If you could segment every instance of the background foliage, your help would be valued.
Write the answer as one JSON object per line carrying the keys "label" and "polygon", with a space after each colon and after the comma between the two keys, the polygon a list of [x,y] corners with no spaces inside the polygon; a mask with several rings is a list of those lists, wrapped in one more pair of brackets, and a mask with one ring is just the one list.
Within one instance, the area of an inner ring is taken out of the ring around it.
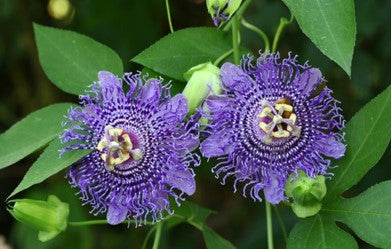
{"label": "background foliage", "polygon": [[[86,35],[110,47],[121,56],[125,71],[141,69],[140,65],[129,61],[136,55],[169,32],[164,9],[164,2],[159,0],[133,1],[114,1],[92,0],[72,1],[74,12],[63,20],[56,20],[49,15],[47,9],[47,1],[1,0],[0,5],[0,71],[2,91],[0,93],[0,133],[5,130],[17,121],[31,112],[52,103],[67,102],[77,102],[76,97],[63,93],[50,82],[41,69],[34,39],[32,22],[73,30]],[[299,59],[302,63],[308,59],[311,64],[321,69],[338,99],[342,102],[345,117],[348,121],[357,110],[387,87],[391,81],[391,72],[389,68],[391,61],[391,49],[389,45],[391,38],[391,29],[384,24],[390,23],[391,2],[384,0],[373,1],[357,0],[355,3],[357,27],[357,35],[350,79],[342,69],[323,55],[300,30],[296,22],[288,26],[279,43],[279,49],[284,56],[290,51],[301,55]],[[232,188],[228,185],[223,187],[214,178],[207,163],[197,169],[197,193],[188,199],[219,212],[208,219],[207,224],[241,249],[266,248],[265,219],[263,205],[244,198],[239,194],[232,195]],[[0,204],[0,231],[14,248],[130,248],[140,248],[148,229],[144,228],[138,229],[128,228],[124,226],[112,227],[102,226],[83,228],[69,228],[66,233],[60,234],[56,239],[44,244],[37,240],[35,232],[15,222],[5,210],[5,206]],[[63,171],[41,184],[32,188],[23,197],[40,198],[45,199],[50,192],[56,194],[71,205],[71,220],[84,220],[90,217],[86,208],[80,206],[80,202],[74,195],[75,191],[65,183]],[[253,2],[246,15],[248,21],[260,27],[271,37],[277,27],[281,16],[289,17],[289,12],[282,1],[261,0]],[[206,11],[205,3],[201,0],[172,0],[171,4],[174,27],[177,30],[184,27],[211,26],[212,23]],[[162,248],[204,248],[203,234],[186,224],[181,224],[163,235]],[[0,200],[5,201],[39,154],[35,154],[0,172]],[[390,148],[381,160],[345,197],[352,197],[378,182],[390,179],[391,171],[387,163],[391,158]],[[255,52],[262,46],[262,42],[253,34],[243,29],[242,42]],[[281,206],[280,211],[289,229],[298,221],[289,208]],[[14,134],[14,148],[28,140],[28,134]],[[274,219],[275,238],[284,238],[276,220]],[[322,216],[318,216],[308,221],[316,225],[322,222]],[[360,202],[365,196],[340,205],[347,206]],[[285,248],[284,239],[275,240],[277,248]],[[176,91],[180,91],[184,83],[174,81]],[[385,191],[385,184],[367,191]],[[3,159],[0,154],[0,162],[12,162],[17,157]],[[360,248],[372,248],[357,238]],[[175,79],[179,77],[174,68],[171,76]],[[183,40],[183,47],[192,40]],[[309,225],[301,222],[301,227]],[[65,89],[72,92],[78,89]],[[227,48],[220,48],[223,53]],[[350,224],[346,219],[342,222]],[[54,130],[45,132],[59,132]],[[330,233],[337,231],[330,229]]]}

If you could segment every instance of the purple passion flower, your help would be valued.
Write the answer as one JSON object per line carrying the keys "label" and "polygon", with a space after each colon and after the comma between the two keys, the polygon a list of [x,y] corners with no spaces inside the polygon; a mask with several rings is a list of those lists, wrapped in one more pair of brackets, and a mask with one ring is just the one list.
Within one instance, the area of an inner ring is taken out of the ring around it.
{"label": "purple passion flower", "polygon": [[314,177],[320,174],[327,175],[326,171],[330,164],[330,160],[324,157],[340,158],[344,153],[343,135],[338,133],[344,126],[345,121],[340,113],[341,109],[336,105],[340,103],[331,96],[332,91],[325,86],[321,91],[316,91],[324,80],[319,69],[310,67],[307,63],[303,65],[298,64],[296,57],[290,57],[280,60],[279,54],[261,55],[256,61],[251,57],[246,58],[241,61],[241,67],[226,62],[221,69],[223,94],[210,96],[206,100],[206,109],[202,114],[212,122],[207,126],[206,132],[208,136],[200,145],[201,153],[207,158],[218,157],[219,162],[212,170],[217,176],[224,174],[221,184],[225,184],[226,178],[232,175],[235,179],[234,184],[235,191],[238,182],[245,182],[242,195],[246,196],[247,188],[252,199],[262,201],[259,193],[262,189],[267,201],[274,204],[286,199],[284,191],[286,181],[291,173],[297,174],[298,170],[302,170],[310,177]]}
{"label": "purple passion flower", "polygon": [[[81,199],[92,206],[91,212],[95,215],[107,212],[107,219],[109,224],[117,224],[127,219],[134,218],[137,226],[150,217],[155,221],[163,217],[163,211],[170,212],[169,195],[173,196],[179,206],[179,200],[183,200],[183,194],[192,195],[195,191],[194,171],[188,166],[199,165],[199,156],[190,152],[198,146],[198,128],[195,122],[190,121],[183,123],[188,111],[187,99],[180,94],[170,98],[169,87],[162,84],[162,79],[147,79],[139,74],[126,73],[123,80],[108,72],[101,71],[98,75],[99,81],[92,85],[92,90],[86,95],[80,96],[81,106],[73,108],[69,111],[68,120],[64,125],[69,128],[60,136],[63,143],[70,143],[60,153],[72,150],[89,149],[94,151],[70,167],[68,175],[71,185],[80,189]],[[129,89],[126,93],[124,87]]]}

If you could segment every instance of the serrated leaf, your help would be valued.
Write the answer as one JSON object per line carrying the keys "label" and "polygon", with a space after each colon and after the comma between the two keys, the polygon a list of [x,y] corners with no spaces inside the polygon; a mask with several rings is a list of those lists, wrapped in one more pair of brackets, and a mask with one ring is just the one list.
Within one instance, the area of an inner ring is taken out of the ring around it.
{"label": "serrated leaf", "polygon": [[347,249],[354,249],[358,248],[357,242],[355,241],[353,237],[338,227],[332,219],[332,218],[327,216],[323,216],[318,214],[318,215],[302,220],[298,223],[295,226],[290,233],[287,243],[287,249],[340,249],[342,248]]}
{"label": "serrated leaf", "polygon": [[55,138],[57,139],[53,140],[27,172],[22,180],[19,184],[7,199],[24,190],[32,186],[41,182],[76,162],[84,156],[90,153],[90,150],[75,150],[66,152],[60,159],[59,155],[59,151],[65,146],[60,142],[59,138]]}
{"label": "serrated leaf", "polygon": [[63,130],[61,124],[67,111],[72,105],[68,103],[63,103],[59,104],[54,104],[34,112],[30,114],[20,121],[15,124],[0,136],[0,169],[9,166],[37,150],[58,136]]}
{"label": "serrated leaf", "polygon": [[132,59],[132,61],[138,63],[155,71],[161,74],[166,75],[177,80],[183,81],[183,75],[187,70],[196,65],[210,61],[212,62],[224,53],[231,49],[231,42],[230,35],[223,31],[213,28],[199,27],[197,28],[189,28],[177,31],[164,37]]}
{"label": "serrated leaf", "polygon": [[356,26],[354,4],[353,0],[346,0],[342,1],[338,0],[329,0],[325,1],[321,0],[283,0],[293,14],[302,30],[321,51],[323,53],[343,68],[346,73],[350,76],[351,72],[351,63],[355,44],[356,30]]}
{"label": "serrated leaf", "polygon": [[99,71],[104,70],[109,71],[121,77],[123,73],[123,66],[120,57],[110,48],[84,35],[79,34],[75,32],[34,24],[34,29],[40,62],[43,69],[50,80],[61,89],[72,94],[83,94],[86,88],[97,80],[97,75]]}
{"label": "serrated leaf", "polygon": [[202,228],[204,240],[208,249],[235,249],[236,247],[230,242],[222,237],[212,229],[206,225],[204,225],[203,230]]}
{"label": "serrated leaf", "polygon": [[346,134],[346,139],[347,149],[344,157],[336,163],[340,166],[334,172],[334,177],[329,181],[327,193],[325,199],[325,203],[330,203],[342,193],[357,183],[380,159],[390,142],[391,136],[391,131],[390,127],[391,119],[391,85],[386,90],[373,99],[360,110],[348,123],[345,130]]}
{"label": "serrated leaf", "polygon": [[350,199],[340,199],[329,204],[322,209],[322,211],[333,216],[333,218],[346,224],[362,239],[375,246],[381,248],[391,248],[391,241],[390,237],[391,231],[391,181],[387,181],[373,186],[358,196]]}

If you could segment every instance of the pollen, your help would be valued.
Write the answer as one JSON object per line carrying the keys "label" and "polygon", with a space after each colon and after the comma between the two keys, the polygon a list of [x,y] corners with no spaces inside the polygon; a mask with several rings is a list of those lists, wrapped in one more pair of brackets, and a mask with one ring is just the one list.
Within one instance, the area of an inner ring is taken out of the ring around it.
{"label": "pollen", "polygon": [[282,98],[275,101],[274,105],[271,105],[268,101],[264,100],[261,101],[262,110],[257,116],[260,120],[258,127],[263,131],[264,135],[262,138],[263,141],[268,144],[272,143],[273,139],[288,138],[292,136],[300,136],[300,127],[296,125],[297,116],[294,112],[294,109],[291,102],[289,98]]}
{"label": "pollen", "polygon": [[130,160],[142,160],[142,152],[140,148],[136,148],[132,142],[131,138],[130,133],[118,128],[115,128],[111,126],[106,126],[104,135],[100,141],[97,146],[97,150],[103,152],[100,156],[103,161],[105,161],[105,166],[108,171],[111,171],[115,169],[115,166],[126,162]]}

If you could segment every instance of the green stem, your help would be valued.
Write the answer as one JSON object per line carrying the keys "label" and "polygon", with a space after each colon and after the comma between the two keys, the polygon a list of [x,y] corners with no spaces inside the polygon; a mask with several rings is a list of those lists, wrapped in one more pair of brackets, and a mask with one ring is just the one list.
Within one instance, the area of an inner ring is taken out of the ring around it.
{"label": "green stem", "polygon": [[[243,15],[243,14],[251,2],[253,0],[248,0],[244,2],[239,8],[235,14],[235,15],[239,17],[239,19],[241,19]],[[228,31],[231,27],[233,22],[233,19],[229,20],[228,22],[223,29],[224,31]]]}
{"label": "green stem", "polygon": [[155,235],[154,242],[152,249],[158,249],[160,243],[160,239],[162,231],[163,222],[159,222],[156,226],[156,231]]}
{"label": "green stem", "polygon": [[273,53],[276,52],[278,42],[282,32],[284,30],[285,26],[289,24],[293,21],[294,17],[291,13],[291,16],[289,20],[283,17],[280,19],[280,23],[278,27],[275,35],[273,40],[272,51]]}
{"label": "green stem", "polygon": [[223,60],[231,54],[232,54],[234,50],[232,49],[229,50],[216,59],[214,63],[212,64],[216,66],[221,63],[222,59]]}
{"label": "green stem", "polygon": [[149,240],[149,239],[153,233],[156,229],[156,226],[154,226],[154,227],[150,229],[145,238],[142,246],[142,249],[145,249]]}
{"label": "green stem", "polygon": [[169,0],[165,0],[166,8],[167,15],[170,31],[172,34],[174,31],[172,23],[170,11]]}
{"label": "green stem", "polygon": [[266,212],[267,231],[267,235],[268,249],[273,249],[273,236],[272,219],[271,207],[270,203],[265,200],[264,199]]}
{"label": "green stem", "polygon": [[238,17],[236,14],[234,17],[233,15],[232,30],[232,40],[234,56],[234,62],[235,64],[239,64],[240,60],[239,41],[238,36],[239,38],[239,30]]}
{"label": "green stem", "polygon": [[254,32],[260,36],[263,39],[265,46],[264,52],[267,53],[270,51],[270,44],[269,40],[267,36],[262,30],[255,26],[249,23],[243,18],[241,21],[241,24],[248,29]]}
{"label": "green stem", "polygon": [[277,207],[275,206],[273,206],[278,222],[282,231],[285,242],[286,244],[287,240],[287,233],[285,225],[281,217]]}
{"label": "green stem", "polygon": [[[72,222],[68,222],[68,225],[76,227],[82,226],[95,225],[108,224],[107,220],[90,220],[88,221]],[[128,222],[132,224],[135,224],[135,221],[133,220],[127,221],[129,220],[126,220],[121,223],[123,224],[128,224]],[[146,225],[154,225],[154,223],[150,222],[146,222]]]}

